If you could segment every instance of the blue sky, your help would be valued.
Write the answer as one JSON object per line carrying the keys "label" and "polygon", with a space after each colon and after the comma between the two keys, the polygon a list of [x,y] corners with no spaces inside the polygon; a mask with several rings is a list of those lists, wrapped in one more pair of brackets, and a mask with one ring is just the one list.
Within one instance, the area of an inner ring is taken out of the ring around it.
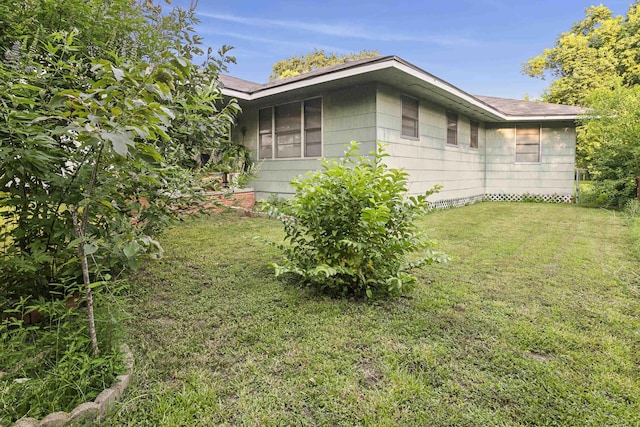
{"label": "blue sky", "polygon": [[[260,1],[233,0],[229,1],[200,0],[197,10],[201,22],[195,31],[204,38],[204,44],[216,49],[224,44],[235,46],[231,53],[237,58],[237,64],[230,64],[228,73],[236,77],[260,83],[268,81],[272,65],[280,59],[309,52],[316,48],[341,54],[376,49],[383,55],[396,55],[470,93],[475,94],[522,99],[527,94],[532,98],[539,97],[549,82],[521,75],[522,62],[553,46],[558,36],[584,17],[586,8],[599,2],[576,0],[502,0],[378,1],[374,0]],[[625,15],[631,0],[604,0],[604,4],[617,15]],[[176,0],[173,5],[187,5],[189,0]]]}

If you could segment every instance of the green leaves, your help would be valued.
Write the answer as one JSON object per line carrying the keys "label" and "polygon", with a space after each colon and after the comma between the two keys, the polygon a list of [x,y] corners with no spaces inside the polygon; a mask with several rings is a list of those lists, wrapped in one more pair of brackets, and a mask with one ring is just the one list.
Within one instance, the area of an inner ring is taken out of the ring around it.
{"label": "green leaves", "polygon": [[[407,173],[388,168],[383,161],[386,155],[381,144],[367,156],[360,156],[357,142],[351,142],[343,160],[322,160],[322,171],[310,173],[290,183],[296,190],[296,195],[285,204],[267,207],[273,212],[279,212],[284,223],[285,244],[275,246],[283,251],[285,262],[281,265],[273,265],[277,275],[290,273],[300,276],[304,282],[331,294],[374,297],[400,294],[411,288],[415,280],[405,271],[418,263],[445,261],[447,256],[440,256],[431,251],[432,244],[415,225],[415,220],[427,210],[427,195],[438,189],[417,196],[407,197]],[[411,254],[422,250],[420,261],[411,264],[408,259]]]}
{"label": "green leaves", "polygon": [[115,67],[111,67],[115,80],[119,82],[124,78],[124,72],[122,69]]}
{"label": "green leaves", "polygon": [[[144,256],[161,257],[164,250],[152,236],[193,210],[198,201],[198,183],[188,164],[194,153],[213,151],[233,120],[238,104],[225,105],[216,76],[227,59],[208,58],[201,67],[193,64],[190,58],[203,52],[191,34],[196,11],[177,9],[169,13],[153,1],[112,0],[108,1],[51,0],[20,2],[0,8],[0,123],[0,320],[5,309],[28,296],[57,301],[60,287],[77,289],[83,282],[87,308],[72,312],[87,313],[93,360],[85,350],[87,327],[58,335],[72,344],[64,353],[47,344],[43,349],[83,360],[47,360],[38,372],[50,371],[65,383],[53,382],[54,398],[41,399],[42,406],[33,404],[40,394],[17,389],[13,395],[22,406],[12,413],[10,421],[0,414],[0,424],[10,423],[27,414],[42,418],[46,413],[72,408],[91,394],[94,386],[74,379],[92,375],[86,366],[93,364],[99,374],[95,385],[101,390],[113,381],[113,367],[97,364],[98,337],[93,319],[92,291],[114,283],[109,280],[137,267]],[[59,314],[43,323],[59,327],[66,324]],[[74,405],[61,407],[59,396],[68,394]],[[16,400],[0,399],[14,410]]]}
{"label": "green leaves", "polygon": [[[13,33],[11,60],[0,64],[0,187],[2,191],[0,241],[11,245],[0,256],[0,292],[12,301],[21,295],[47,295],[52,282],[75,281],[79,280],[78,245],[83,245],[85,255],[90,256],[91,274],[137,267],[142,256],[160,257],[163,249],[152,236],[192,209],[199,187],[191,167],[196,153],[213,151],[224,137],[238,109],[237,103],[224,104],[216,75],[224,61],[211,59],[201,67],[192,64],[189,53],[198,49],[179,46],[191,15],[187,12],[149,23],[158,13],[151,2],[135,3],[133,11],[122,11],[123,1],[115,0],[106,6],[98,3],[86,5],[86,15],[79,16],[63,2],[50,2],[54,9],[43,11],[41,33],[14,33],[25,29],[11,26],[0,37],[0,44]],[[82,20],[91,15],[101,20],[117,15],[125,20],[140,12],[130,34],[125,32],[109,42],[102,38],[104,28]],[[46,13],[69,15],[91,27],[91,31],[49,31],[45,25],[52,23]],[[126,50],[119,42],[128,37],[134,38],[138,50]],[[25,4],[33,21],[38,5]],[[73,211],[79,223],[80,233],[73,223]]]}
{"label": "green leaves", "polygon": [[125,157],[127,155],[129,147],[133,147],[135,143],[131,138],[126,135],[121,133],[101,132],[100,135],[103,139],[110,141],[115,152],[121,156]]}
{"label": "green leaves", "polygon": [[612,89],[601,89],[594,92],[589,99],[592,106],[591,114],[584,118],[584,135],[591,143],[591,149],[588,154],[590,166],[589,170],[595,184],[594,189],[598,194],[599,201],[605,204],[621,207],[630,199],[636,197],[636,177],[640,175],[640,85],[629,88],[619,87]]}
{"label": "green leaves", "polygon": [[588,96],[594,89],[609,88],[619,85],[630,86],[640,84],[640,57],[637,53],[637,47],[640,43],[640,8],[638,2],[630,5],[625,17],[615,15],[604,5],[592,6],[586,9],[586,17],[581,21],[574,24],[570,30],[561,34],[558,38],[553,48],[547,49],[540,55],[530,59],[523,66],[523,73],[532,77],[545,78],[548,74],[554,79],[543,95],[544,101],[575,105],[588,105]]}
{"label": "green leaves", "polygon": [[321,68],[345,62],[348,60],[354,60],[381,56],[378,51],[371,51],[363,50],[357,53],[353,53],[339,56],[335,53],[326,54],[323,50],[314,49],[314,51],[305,55],[295,56],[276,62],[273,66],[273,73],[270,77],[270,80],[282,79]]}

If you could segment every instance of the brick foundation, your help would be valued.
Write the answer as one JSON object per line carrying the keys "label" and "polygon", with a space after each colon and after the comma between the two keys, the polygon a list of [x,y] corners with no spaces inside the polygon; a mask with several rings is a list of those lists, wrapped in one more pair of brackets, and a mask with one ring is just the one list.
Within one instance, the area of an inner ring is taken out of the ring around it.
{"label": "brick foundation", "polygon": [[[255,191],[252,189],[241,189],[233,192],[234,193],[218,192],[209,192],[205,195],[225,207],[233,207],[242,208],[246,210],[251,210],[255,204]],[[216,212],[224,209],[214,203],[205,205],[207,209],[211,209]]]}

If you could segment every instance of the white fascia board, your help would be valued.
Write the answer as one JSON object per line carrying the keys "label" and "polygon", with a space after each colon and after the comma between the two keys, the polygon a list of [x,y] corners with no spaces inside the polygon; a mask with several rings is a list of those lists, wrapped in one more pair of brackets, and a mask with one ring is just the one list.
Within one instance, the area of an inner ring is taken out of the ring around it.
{"label": "white fascia board", "polygon": [[251,95],[244,92],[238,91],[231,89],[223,88],[222,90],[222,94],[229,97],[236,98],[244,100],[252,100]]}
{"label": "white fascia board", "polygon": [[512,122],[523,122],[546,121],[575,121],[580,117],[577,115],[554,115],[552,116],[507,116],[507,121]]}

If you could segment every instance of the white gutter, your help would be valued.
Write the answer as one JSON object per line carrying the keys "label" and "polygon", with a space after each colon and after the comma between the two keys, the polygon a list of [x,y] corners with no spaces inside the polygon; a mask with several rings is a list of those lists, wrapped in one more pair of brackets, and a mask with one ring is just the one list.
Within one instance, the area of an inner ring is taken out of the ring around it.
{"label": "white gutter", "polygon": [[579,116],[577,115],[544,115],[540,116],[507,116],[506,120],[510,122],[536,121],[547,121],[551,120],[560,121],[568,121],[577,120]]}

